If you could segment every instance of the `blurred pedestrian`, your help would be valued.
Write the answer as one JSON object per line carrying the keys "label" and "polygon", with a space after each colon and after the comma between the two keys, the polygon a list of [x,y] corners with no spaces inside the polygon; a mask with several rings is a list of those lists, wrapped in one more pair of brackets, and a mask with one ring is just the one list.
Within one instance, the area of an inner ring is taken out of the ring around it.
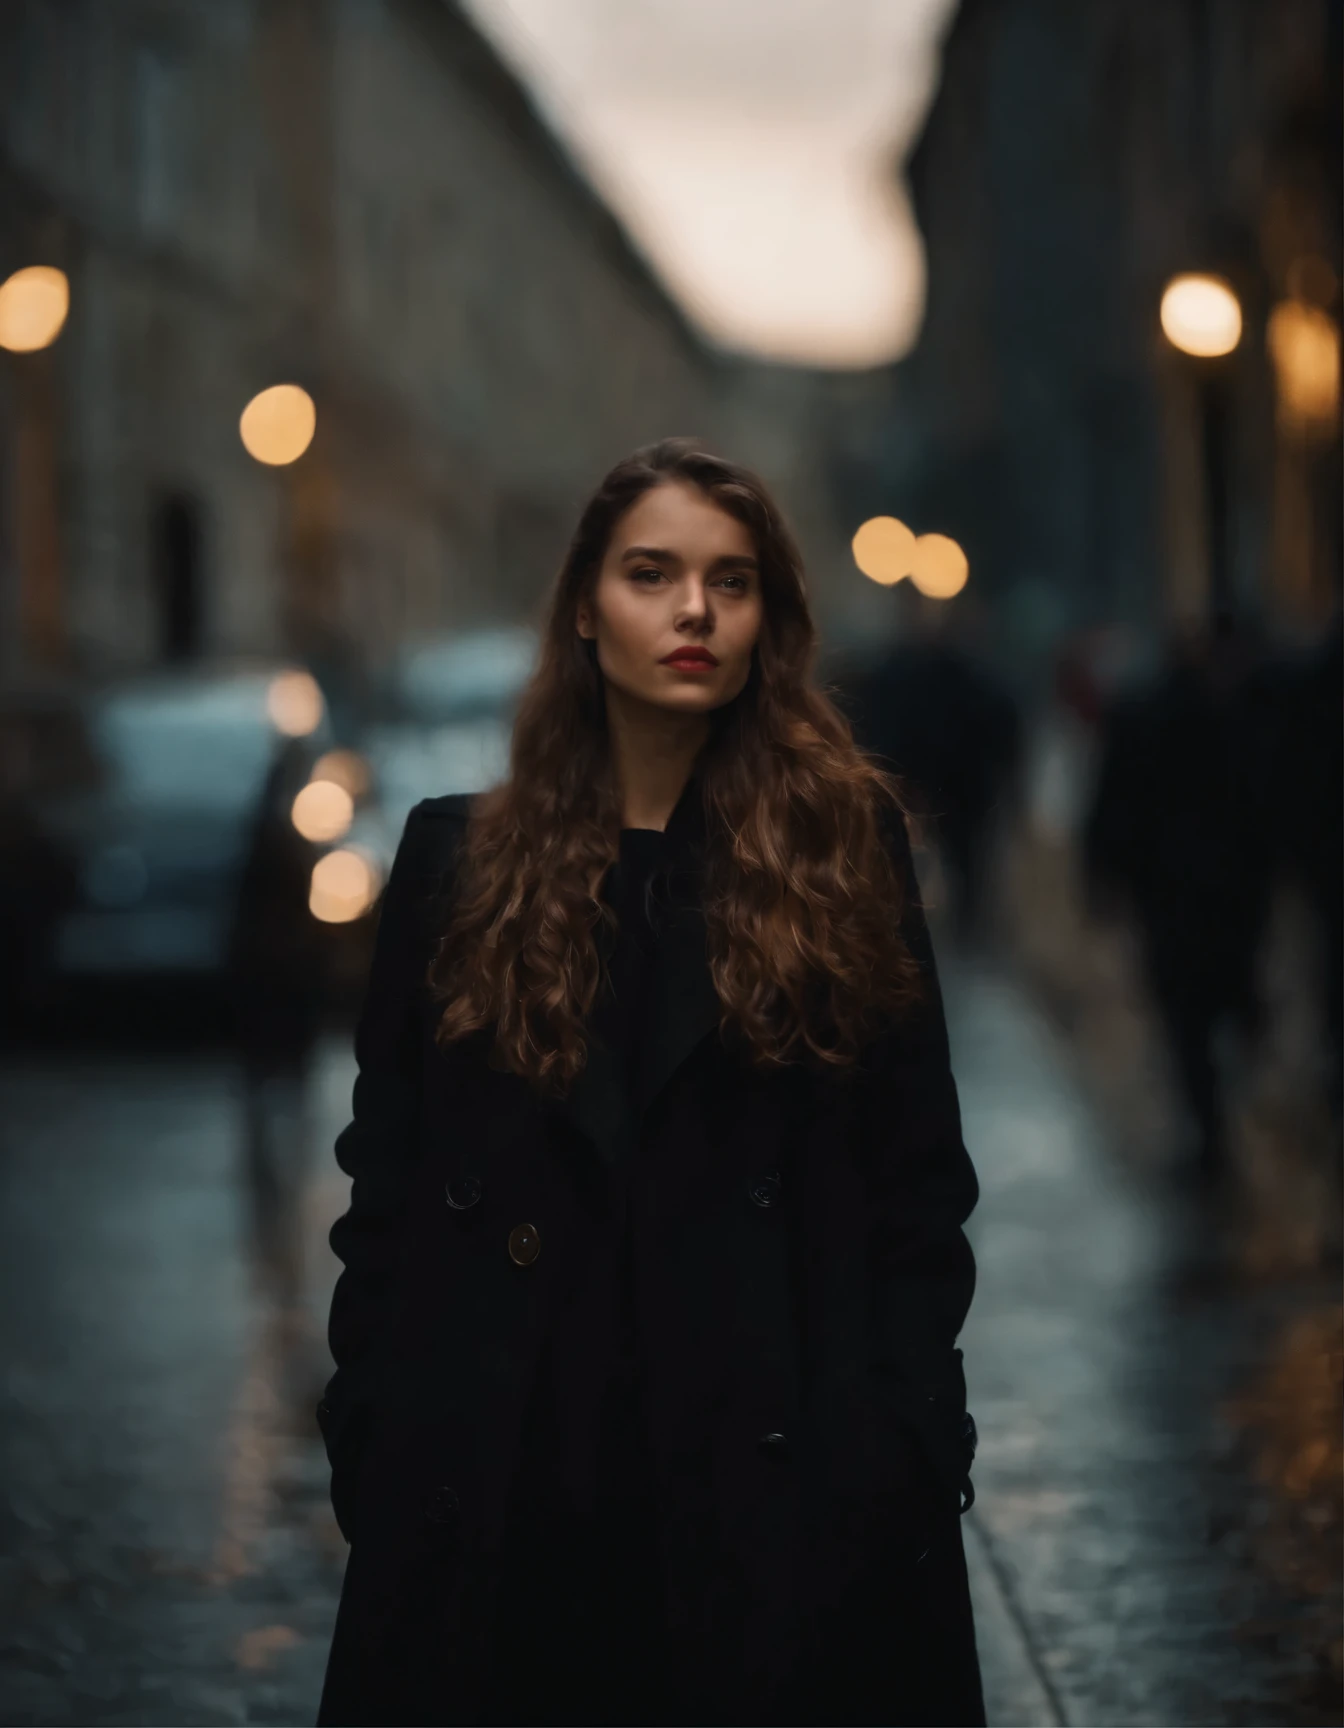
{"label": "blurred pedestrian", "polygon": [[1344,729],[1344,638],[1338,615],[1309,651],[1290,657],[1276,669],[1275,688],[1276,719],[1273,800],[1282,866],[1303,892],[1317,923],[1321,961],[1317,987],[1327,1041],[1329,1101],[1336,1123],[1341,1111],[1341,1046],[1344,1042]]}
{"label": "blurred pedestrian", "polygon": [[1276,861],[1284,879],[1302,894],[1315,927],[1316,969],[1310,985],[1318,1010],[1325,1075],[1325,1092],[1331,1127],[1330,1176],[1333,1213],[1327,1222],[1325,1238],[1330,1254],[1340,1255],[1344,1199],[1344,801],[1344,635],[1338,613],[1310,649],[1285,655],[1273,666],[1264,703],[1271,716],[1269,757],[1264,778],[1266,820],[1278,841]]}
{"label": "blurred pedestrian", "polygon": [[332,1504],[351,1545],[319,1718],[321,1723],[985,1723],[960,1525],[974,1441],[957,1338],[973,1292],[974,1262],[963,1228],[978,1191],[962,1136],[935,969],[902,818],[888,779],[852,747],[839,714],[809,680],[813,639],[797,549],[758,479],[675,439],[618,464],[585,509],[554,591],[540,659],[514,728],[511,778],[488,794],[427,800],[412,812],[389,882],[357,1048],[354,1120],[337,1142],[352,1201],[330,1236],[343,1265],[328,1329],[337,1369],[318,1413],[332,1462]]}
{"label": "blurred pedestrian", "polygon": [[973,939],[982,929],[996,818],[1020,768],[1021,726],[1016,702],[971,652],[954,638],[955,623],[948,602],[929,601],[902,583],[903,631],[900,638],[857,684],[849,707],[857,741],[896,773],[914,809],[927,821],[938,842],[951,881],[955,927],[961,939]]}
{"label": "blurred pedestrian", "polygon": [[1219,1059],[1219,1037],[1228,1030],[1249,1043],[1260,1032],[1262,1013],[1256,972],[1268,919],[1273,874],[1272,843],[1261,794],[1266,732],[1252,689],[1250,646],[1229,618],[1219,617],[1211,632],[1187,631],[1173,637],[1164,666],[1150,681],[1115,698],[1105,716],[1096,788],[1084,827],[1083,854],[1094,908],[1127,900],[1138,925],[1148,983],[1196,1135],[1191,1172],[1214,1181],[1225,1175],[1227,1154],[1226,1100]]}
{"label": "blurred pedestrian", "polygon": [[307,779],[307,746],[298,739],[285,741],[271,766],[257,800],[237,896],[229,949],[229,971],[234,1045],[240,1059],[244,1105],[244,1168],[257,1263],[283,1322],[294,1331],[303,1329],[302,1199],[310,1152],[307,1098],[309,1067],[323,1007],[324,963],[323,930],[308,909],[310,878],[318,850],[297,831],[291,817],[292,802]]}

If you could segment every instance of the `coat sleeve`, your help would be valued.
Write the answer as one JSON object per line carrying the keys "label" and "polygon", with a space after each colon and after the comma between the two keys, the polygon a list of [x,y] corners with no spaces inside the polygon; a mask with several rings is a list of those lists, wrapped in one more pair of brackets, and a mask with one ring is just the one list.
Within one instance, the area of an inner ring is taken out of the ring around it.
{"label": "coat sleeve", "polygon": [[979,1198],[978,1180],[964,1143],[938,975],[904,821],[893,813],[890,829],[891,854],[906,885],[901,932],[920,969],[923,991],[917,1004],[877,1044],[869,1122],[873,1204],[870,1225],[875,1286],[872,1292],[875,1362],[904,1413],[921,1433],[940,1471],[963,1490],[964,1510],[970,1503],[968,1471],[975,1444],[975,1427],[966,1410],[966,1385],[957,1340],[974,1295],[976,1263],[963,1227]]}
{"label": "coat sleeve", "polygon": [[346,1527],[338,1479],[375,1404],[385,1362],[379,1347],[392,1286],[408,1180],[420,1135],[422,1018],[432,938],[429,910],[442,903],[447,853],[461,826],[423,803],[411,812],[393,864],[382,905],[373,960],[354,1044],[358,1070],[353,1091],[353,1119],[335,1140],[336,1162],[352,1179],[350,1206],[330,1230],[330,1247],[344,1266],[333,1293],[328,1326],[329,1346],[336,1368],[316,1412],[333,1470],[333,1502],[344,1531]]}

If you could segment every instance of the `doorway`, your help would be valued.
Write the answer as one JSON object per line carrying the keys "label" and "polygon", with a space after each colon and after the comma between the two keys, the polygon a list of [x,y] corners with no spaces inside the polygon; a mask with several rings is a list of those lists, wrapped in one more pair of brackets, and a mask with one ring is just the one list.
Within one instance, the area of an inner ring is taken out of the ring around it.
{"label": "doorway", "polygon": [[159,657],[167,663],[179,663],[196,658],[201,653],[203,628],[202,526],[200,502],[188,493],[174,491],[161,496],[155,505],[152,526],[152,550]]}

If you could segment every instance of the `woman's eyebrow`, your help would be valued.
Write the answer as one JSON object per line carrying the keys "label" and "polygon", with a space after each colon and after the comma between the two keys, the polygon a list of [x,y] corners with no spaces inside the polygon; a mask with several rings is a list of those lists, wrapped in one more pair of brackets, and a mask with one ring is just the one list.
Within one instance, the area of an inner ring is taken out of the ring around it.
{"label": "woman's eyebrow", "polygon": [[[670,563],[681,563],[680,555],[672,550],[646,546],[634,546],[626,549],[621,555],[621,562],[642,558]],[[759,571],[758,561],[752,556],[745,554],[725,554],[713,560],[710,567],[713,570],[728,568],[737,568]]]}

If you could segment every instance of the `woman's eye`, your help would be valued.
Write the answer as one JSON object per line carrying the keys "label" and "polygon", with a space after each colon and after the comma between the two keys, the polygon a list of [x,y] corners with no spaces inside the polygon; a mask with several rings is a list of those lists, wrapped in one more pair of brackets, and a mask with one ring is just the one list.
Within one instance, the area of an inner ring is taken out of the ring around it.
{"label": "woman's eye", "polygon": [[[650,585],[654,582],[662,582],[665,573],[656,566],[635,567],[631,572],[631,579],[643,585]],[[714,585],[718,588],[730,583],[734,585],[733,592],[745,592],[749,587],[748,579],[740,575],[727,574],[716,579]]]}

